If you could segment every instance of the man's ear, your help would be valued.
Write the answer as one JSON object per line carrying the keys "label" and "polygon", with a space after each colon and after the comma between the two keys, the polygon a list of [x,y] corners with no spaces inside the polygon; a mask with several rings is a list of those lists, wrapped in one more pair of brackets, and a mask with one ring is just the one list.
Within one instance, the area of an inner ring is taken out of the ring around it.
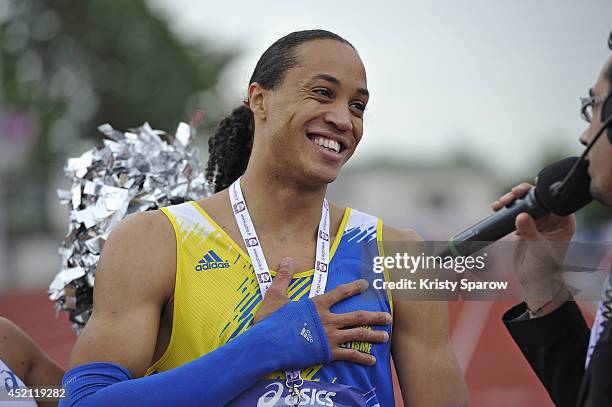
{"label": "man's ear", "polygon": [[248,93],[248,97],[249,105],[254,115],[258,117],[261,120],[265,120],[267,116],[267,109],[266,98],[269,92],[256,82],[249,84]]}

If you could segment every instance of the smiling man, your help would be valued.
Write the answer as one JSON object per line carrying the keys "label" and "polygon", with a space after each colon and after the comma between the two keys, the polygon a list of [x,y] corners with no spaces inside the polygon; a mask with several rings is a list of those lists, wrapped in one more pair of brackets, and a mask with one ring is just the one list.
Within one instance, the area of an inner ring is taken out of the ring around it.
{"label": "smiling man", "polygon": [[[123,375],[111,388],[133,382],[176,380],[179,387],[203,377],[201,362],[227,348],[237,348],[241,365],[229,357],[216,359],[216,375],[201,383],[204,393],[234,391],[232,405],[257,406],[287,405],[394,406],[391,353],[395,361],[404,399],[412,406],[467,405],[467,392],[448,338],[447,303],[395,301],[386,290],[371,290],[367,296],[346,290],[357,280],[374,276],[372,270],[362,270],[361,261],[383,255],[383,240],[391,242],[421,240],[415,233],[384,226],[379,218],[326,202],[327,185],[333,182],[362,139],[364,114],[369,98],[365,69],[354,47],[341,37],[324,30],[293,32],[275,42],[260,58],[249,82],[248,100],[222,121],[211,141],[207,174],[217,193],[207,198],[132,217],[118,228],[104,248],[96,282],[94,312],[73,353],[71,365],[95,370],[94,361],[103,361]],[[293,313],[278,314],[292,304],[316,304],[318,313],[296,328],[299,339],[291,339]],[[294,301],[264,319],[269,298],[280,293]],[[313,358],[303,343],[312,344],[323,341],[331,357]],[[238,346],[257,332],[264,333],[261,341]],[[68,372],[64,382],[83,381],[77,373]],[[144,388],[132,385],[133,394],[145,394]],[[261,367],[259,377],[247,374],[256,366]],[[383,317],[393,312],[393,329]],[[293,363],[277,363],[292,354]],[[230,267],[212,267],[211,263],[228,263]],[[278,272],[271,271],[269,265],[280,265]],[[266,343],[275,344],[266,354]],[[275,284],[281,278],[286,285]],[[125,380],[145,375],[143,379]]]}
{"label": "smiling man", "polygon": [[[335,180],[342,166],[353,154],[363,135],[364,112],[369,99],[365,69],[353,45],[335,37],[307,41],[296,47],[289,59],[288,70],[276,84],[270,78],[265,62],[267,51],[263,55],[250,81],[248,101],[234,111],[211,140],[208,174],[219,193],[201,203],[208,213],[234,241],[241,241],[240,230],[229,205],[232,184],[240,177],[240,184],[267,259],[276,264],[284,255],[293,258],[300,277],[311,277],[317,239],[317,230],[327,185]],[[374,309],[395,311],[391,343],[404,397],[411,405],[446,405],[465,403],[467,398],[461,376],[448,340],[446,302],[420,303],[396,300],[385,296]],[[348,260],[359,256],[358,241],[391,242],[420,240],[416,233],[384,226],[380,220],[352,209],[329,204],[331,234],[335,237],[327,284],[331,287],[358,277],[360,272]],[[337,362],[309,371],[308,380],[336,381],[358,387],[367,392],[375,388],[383,406],[393,405],[388,359],[390,347],[384,344],[373,344],[372,349],[377,361],[375,366],[369,367]],[[351,304],[346,304],[346,310],[371,309],[374,304],[356,300]],[[376,246],[372,251],[372,260],[381,254]],[[362,233],[361,239],[352,240],[357,231]],[[296,299],[307,294],[305,289]],[[278,41],[290,43],[289,38]],[[275,69],[286,66],[280,63]]]}

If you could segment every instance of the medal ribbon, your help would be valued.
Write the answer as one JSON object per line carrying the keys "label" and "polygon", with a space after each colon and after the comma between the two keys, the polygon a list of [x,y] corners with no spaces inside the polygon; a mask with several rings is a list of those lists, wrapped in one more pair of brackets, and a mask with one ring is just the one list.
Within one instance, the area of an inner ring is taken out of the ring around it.
{"label": "medal ribbon", "polygon": [[[272,282],[272,278],[258,237],[241,190],[239,177],[230,187],[229,191],[231,206],[256,275],[260,291],[263,299]],[[314,273],[314,277],[309,294],[309,298],[323,294],[326,286],[330,247],[329,236],[329,204],[324,198],[322,209],[321,219],[318,227]],[[295,390],[304,382],[299,371],[285,371],[287,386]]]}

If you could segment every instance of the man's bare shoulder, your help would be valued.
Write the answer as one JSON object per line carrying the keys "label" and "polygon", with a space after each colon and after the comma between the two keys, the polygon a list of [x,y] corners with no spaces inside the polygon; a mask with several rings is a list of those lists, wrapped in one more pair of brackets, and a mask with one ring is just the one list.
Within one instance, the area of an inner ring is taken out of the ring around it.
{"label": "man's bare shoulder", "polygon": [[332,224],[336,223],[340,223],[344,215],[347,208],[346,206],[339,205],[335,203],[331,202],[329,202],[330,214],[331,222]]}
{"label": "man's bare shoulder", "polygon": [[227,232],[231,234],[230,231],[234,229],[235,224],[234,215],[230,204],[229,191],[226,189],[204,198],[197,201],[197,203],[214,221],[218,225]]}
{"label": "man's bare shoulder", "polygon": [[418,242],[423,241],[422,237],[418,233],[412,229],[400,228],[384,224],[383,223],[383,240],[387,242]]}
{"label": "man's bare shoulder", "polygon": [[110,235],[108,240],[103,247],[102,253],[103,257],[107,252],[112,250],[116,256],[118,252],[130,256],[143,256],[143,261],[149,261],[153,260],[158,261],[168,258],[167,254],[171,254],[175,249],[175,240],[174,231],[170,222],[163,212],[159,210],[136,213],[128,216],[116,227]]}
{"label": "man's bare shoulder", "polygon": [[121,284],[125,286],[134,288],[140,286],[153,289],[163,296],[169,298],[173,290],[173,284],[176,267],[176,240],[171,223],[161,210],[136,213],[128,216],[115,228],[102,248],[102,255],[96,273],[96,294],[100,285],[104,289]]}
{"label": "man's bare shoulder", "polygon": [[142,237],[149,236],[148,243],[154,243],[164,238],[172,237],[172,228],[165,214],[160,210],[154,210],[152,211],[140,212],[129,215],[114,229],[111,235],[125,236],[127,234],[136,235],[130,237]]}
{"label": "man's bare shoulder", "polygon": [[229,193],[227,189],[221,191],[207,197],[201,199],[197,201],[197,204],[207,212],[211,212],[215,213],[220,212],[222,213],[227,212],[231,212],[231,206],[229,203]]}

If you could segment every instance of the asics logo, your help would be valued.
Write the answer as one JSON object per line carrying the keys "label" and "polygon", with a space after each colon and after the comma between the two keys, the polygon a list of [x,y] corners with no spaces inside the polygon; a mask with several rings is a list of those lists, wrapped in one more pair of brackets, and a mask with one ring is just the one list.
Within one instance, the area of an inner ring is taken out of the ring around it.
{"label": "asics logo", "polygon": [[230,266],[229,261],[221,259],[213,250],[211,250],[205,254],[195,267],[195,271],[199,272],[204,270],[217,269],[229,268]]}
{"label": "asics logo", "polygon": [[[258,400],[257,407],[293,406],[291,399],[291,395],[286,395],[283,400],[284,389],[287,392],[282,382],[274,382],[265,387],[265,389],[272,388],[263,394]],[[334,407],[335,405],[332,399],[337,393],[320,389],[304,387],[299,389],[301,401],[298,405],[301,406],[321,406]]]}

